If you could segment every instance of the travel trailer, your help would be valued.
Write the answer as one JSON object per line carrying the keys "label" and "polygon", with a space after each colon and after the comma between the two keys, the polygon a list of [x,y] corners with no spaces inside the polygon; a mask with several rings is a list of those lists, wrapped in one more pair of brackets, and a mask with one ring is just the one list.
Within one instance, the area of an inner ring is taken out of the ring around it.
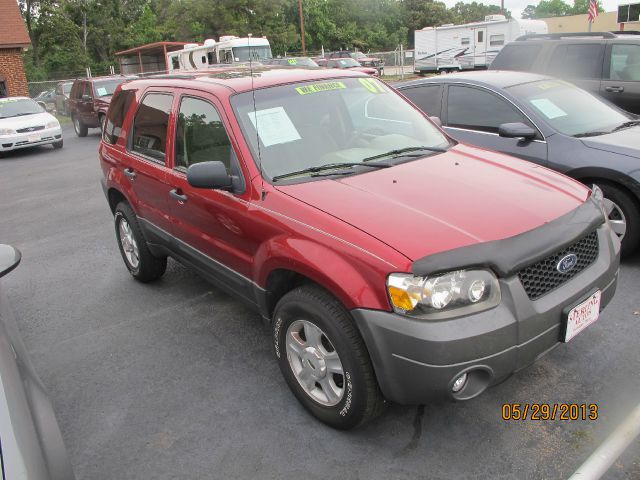
{"label": "travel trailer", "polygon": [[217,43],[214,39],[207,39],[202,46],[196,43],[186,44],[182,50],[167,53],[167,62],[170,71],[196,70],[206,68],[211,65],[222,64],[245,63],[252,61],[258,62],[272,58],[270,44],[266,38],[257,38],[253,37],[241,38],[234,36],[222,36]]}
{"label": "travel trailer", "polygon": [[547,24],[541,20],[526,20],[508,19],[503,15],[487,15],[484,21],[461,25],[445,25],[438,27],[427,27],[415,31],[414,71],[418,73],[452,71],[487,68],[505,44],[510,42],[522,35],[548,33]]}

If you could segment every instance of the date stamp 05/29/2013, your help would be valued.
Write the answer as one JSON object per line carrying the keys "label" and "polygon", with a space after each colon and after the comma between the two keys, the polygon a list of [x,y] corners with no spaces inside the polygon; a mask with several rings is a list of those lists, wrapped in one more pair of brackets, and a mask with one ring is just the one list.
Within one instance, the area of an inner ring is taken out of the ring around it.
{"label": "date stamp 05/29/2013", "polygon": [[579,420],[586,421],[594,421],[598,419],[598,404],[576,403],[506,403],[502,405],[501,415],[503,420],[523,421],[527,420],[538,421],[575,421]]}

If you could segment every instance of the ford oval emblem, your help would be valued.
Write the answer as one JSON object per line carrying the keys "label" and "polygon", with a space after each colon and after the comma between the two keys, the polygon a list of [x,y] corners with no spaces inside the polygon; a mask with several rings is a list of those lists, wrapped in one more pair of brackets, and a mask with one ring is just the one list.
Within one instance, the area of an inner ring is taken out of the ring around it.
{"label": "ford oval emblem", "polygon": [[569,272],[577,265],[578,259],[577,255],[571,253],[561,258],[556,267],[557,271],[563,274],[565,274]]}

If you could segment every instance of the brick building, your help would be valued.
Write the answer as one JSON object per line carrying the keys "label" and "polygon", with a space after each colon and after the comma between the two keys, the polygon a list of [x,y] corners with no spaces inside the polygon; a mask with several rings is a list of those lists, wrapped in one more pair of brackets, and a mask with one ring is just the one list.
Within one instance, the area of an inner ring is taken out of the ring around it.
{"label": "brick building", "polygon": [[22,53],[24,48],[30,46],[30,39],[16,0],[0,0],[0,21],[2,25],[0,29],[0,97],[13,96],[28,96],[29,94]]}

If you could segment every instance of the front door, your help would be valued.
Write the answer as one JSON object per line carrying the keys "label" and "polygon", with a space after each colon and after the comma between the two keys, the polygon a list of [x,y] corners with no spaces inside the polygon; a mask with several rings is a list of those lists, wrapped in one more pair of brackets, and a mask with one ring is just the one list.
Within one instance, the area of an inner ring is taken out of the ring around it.
{"label": "front door", "polygon": [[[447,89],[446,102],[442,120],[446,131],[457,140],[484,148],[502,152],[544,165],[547,163],[547,144],[535,125],[518,109],[504,98],[490,91],[480,87],[456,85],[449,85]],[[538,137],[533,140],[526,140],[515,138],[505,138],[498,135],[499,126],[504,123],[524,123],[538,131]]]}
{"label": "front door", "polygon": [[640,114],[640,44],[608,44],[603,77],[600,93],[603,97],[622,108],[636,114]]}
{"label": "front door", "polygon": [[487,42],[487,27],[481,27],[474,30],[474,66],[486,66]]}
{"label": "front door", "polygon": [[243,199],[240,192],[195,188],[189,185],[186,174],[188,167],[199,162],[222,161],[230,174],[243,178],[239,162],[227,131],[221,107],[213,96],[199,92],[194,94],[185,93],[181,96],[175,128],[175,142],[173,167],[169,174],[168,202],[172,220],[173,235],[177,238],[179,254],[184,256],[203,272],[223,281],[226,286],[246,297],[252,298],[251,269],[253,256],[257,244],[251,233],[249,214],[250,204]]}

